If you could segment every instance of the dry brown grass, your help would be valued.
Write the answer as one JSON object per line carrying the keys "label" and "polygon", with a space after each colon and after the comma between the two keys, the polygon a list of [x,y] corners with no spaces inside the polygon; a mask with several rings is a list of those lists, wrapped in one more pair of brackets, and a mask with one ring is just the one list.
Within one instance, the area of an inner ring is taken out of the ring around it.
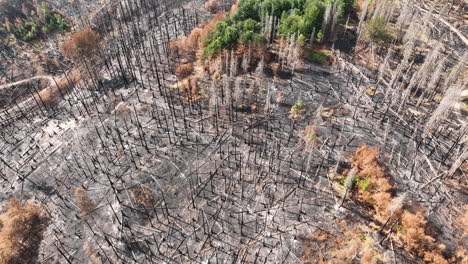
{"label": "dry brown grass", "polygon": [[9,264],[21,264],[36,263],[37,261],[39,247],[48,224],[49,217],[41,207],[30,201],[25,204],[16,199],[12,198],[8,202],[3,208],[3,212],[0,216],[0,263]]}
{"label": "dry brown grass", "polygon": [[80,216],[84,217],[85,216],[89,215],[96,207],[96,206],[95,202],[91,199],[89,197],[87,193],[83,188],[80,187],[75,189],[74,194],[75,202],[80,209]]}
{"label": "dry brown grass", "polygon": [[314,263],[327,264],[357,263],[368,264],[381,263],[385,260],[377,244],[378,244],[368,233],[371,231],[366,227],[352,226],[345,225],[341,226],[339,230],[331,232],[325,231],[318,231],[313,233],[311,237],[305,239],[303,253],[300,259],[305,263],[310,264]]}
{"label": "dry brown grass", "polygon": [[176,74],[178,78],[182,79],[187,77],[194,71],[193,64],[191,63],[187,63],[183,64],[179,64],[176,69]]}

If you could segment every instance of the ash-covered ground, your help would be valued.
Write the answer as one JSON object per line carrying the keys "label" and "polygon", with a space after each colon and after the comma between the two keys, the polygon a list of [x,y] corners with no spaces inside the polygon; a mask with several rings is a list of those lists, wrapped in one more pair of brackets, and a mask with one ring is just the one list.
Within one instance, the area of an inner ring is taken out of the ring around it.
{"label": "ash-covered ground", "polygon": [[[82,80],[55,105],[45,105],[33,92],[14,101],[3,100],[0,116],[0,202],[15,197],[40,201],[51,215],[51,221],[41,248],[39,263],[85,263],[99,259],[100,263],[302,263],[303,240],[318,230],[335,230],[341,220],[367,225],[372,218],[367,209],[349,200],[339,209],[341,197],[334,187],[333,174],[348,168],[347,158],[360,146],[366,144],[380,148],[379,160],[387,167],[399,193],[406,192],[409,198],[425,206],[438,238],[449,247],[455,247],[463,235],[455,227],[455,219],[466,200],[466,193],[447,184],[452,182],[445,173],[466,146],[459,139],[466,134],[466,118],[459,112],[454,112],[429,137],[422,137],[424,122],[437,105],[429,102],[416,109],[416,103],[409,100],[402,106],[386,100],[386,90],[351,64],[346,54],[335,51],[336,62],[333,67],[308,62],[298,65],[291,76],[277,76],[260,66],[249,74],[237,74],[224,64],[220,81],[201,80],[205,96],[193,101],[177,88],[173,69],[180,59],[169,56],[168,45],[180,35],[187,35],[207,14],[201,1],[137,1],[110,2],[93,14],[93,20],[83,21],[83,25],[91,24],[103,37],[100,58],[94,60],[97,67],[83,71],[91,78]],[[399,263],[418,263],[403,251],[384,245],[385,252]],[[82,188],[95,206],[85,214],[76,201],[76,190]],[[290,119],[290,109],[299,101],[303,101],[307,110],[299,120]],[[311,145],[304,141],[304,132],[309,124],[317,128],[315,144]],[[56,7],[76,17],[80,2],[70,5],[58,2]],[[39,90],[45,85],[38,80],[27,85]],[[377,89],[371,96],[365,91],[369,88]]]}

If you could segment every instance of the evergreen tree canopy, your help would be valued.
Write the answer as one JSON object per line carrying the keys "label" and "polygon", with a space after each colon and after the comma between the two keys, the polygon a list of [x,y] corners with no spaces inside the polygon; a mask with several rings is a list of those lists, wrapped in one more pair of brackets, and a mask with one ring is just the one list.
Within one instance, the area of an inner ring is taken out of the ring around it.
{"label": "evergreen tree canopy", "polygon": [[229,17],[224,21],[218,22],[215,30],[207,35],[206,39],[203,41],[204,51],[204,56],[210,56],[215,54],[223,49],[230,48],[234,48],[238,43],[257,42],[264,43],[266,40],[262,33],[262,25],[268,22],[267,16],[274,16],[280,18],[279,33],[282,37],[297,33],[307,39],[311,37],[312,32],[320,30],[324,16],[325,10],[327,6],[337,3],[342,13],[349,12],[355,0],[240,0],[236,13]]}

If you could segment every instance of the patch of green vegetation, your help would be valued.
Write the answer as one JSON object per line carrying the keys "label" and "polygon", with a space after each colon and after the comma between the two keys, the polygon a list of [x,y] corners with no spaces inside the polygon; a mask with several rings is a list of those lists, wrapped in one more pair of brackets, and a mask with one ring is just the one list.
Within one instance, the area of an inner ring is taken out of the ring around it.
{"label": "patch of green vegetation", "polygon": [[356,176],[356,181],[355,185],[357,186],[363,191],[367,192],[369,188],[370,182],[369,178],[362,178],[358,176],[357,178]]}
{"label": "patch of green vegetation", "polygon": [[228,17],[225,21],[218,22],[214,31],[210,32],[203,41],[204,51],[203,55],[204,57],[213,55],[222,50],[232,48],[240,42],[243,43],[254,42],[261,43],[265,43],[266,39],[260,34],[261,30],[261,23],[251,18],[247,18],[246,20],[240,20],[239,16]]}
{"label": "patch of green vegetation", "polygon": [[[220,50],[234,48],[237,44],[250,42],[265,43],[266,40],[261,31],[262,25],[266,23],[265,18],[270,15],[281,18],[279,29],[279,35],[285,37],[296,34],[296,40],[305,43],[311,36],[313,32],[317,32],[321,27],[326,7],[337,2],[343,13],[350,12],[350,8],[354,5],[355,0],[240,0],[236,13],[217,23],[215,30],[209,33],[203,41],[204,52],[202,57],[205,57],[217,54]],[[317,37],[321,42],[324,34],[319,33]]]}
{"label": "patch of green vegetation", "polygon": [[289,15],[288,17],[287,12],[283,13],[282,19],[279,27],[279,31],[280,35],[285,36],[286,36],[297,33],[297,32],[301,32],[305,25],[304,24],[305,22],[303,17],[298,15]]}
{"label": "patch of green vegetation", "polygon": [[305,45],[307,41],[304,35],[302,34],[300,34],[297,39],[296,42],[297,43],[301,46],[304,46]]}
{"label": "patch of green vegetation", "polygon": [[338,181],[338,185],[339,184],[343,186],[344,186],[346,181],[346,177],[345,177],[338,179],[337,183]]}
{"label": "patch of green vegetation", "polygon": [[323,34],[321,30],[320,30],[317,35],[316,40],[315,38],[316,42],[321,43],[323,39]]}
{"label": "patch of green vegetation", "polygon": [[39,12],[36,14],[33,10],[28,20],[21,19],[17,18],[14,24],[13,24],[8,21],[2,26],[9,32],[17,39],[27,42],[33,41],[43,35],[56,31],[66,31],[70,29],[69,25],[64,21],[62,16],[59,14],[51,12],[47,7],[46,3],[42,2],[39,8]]}
{"label": "patch of green vegetation", "polygon": [[304,101],[300,100],[298,101],[292,106],[292,110],[295,111],[299,111],[297,112],[305,110],[305,105]]}
{"label": "patch of green vegetation", "polygon": [[303,117],[306,111],[306,107],[304,101],[300,100],[299,99],[291,108],[290,113],[290,117],[293,119],[299,119]]}
{"label": "patch of green vegetation", "polygon": [[[370,181],[370,179],[369,178],[360,176],[361,175],[356,175],[356,176],[353,182],[351,189],[353,189],[357,187],[361,190],[367,192],[369,191]],[[346,177],[344,177],[342,178],[337,180],[338,184],[344,186],[346,182]]]}
{"label": "patch of green vegetation", "polygon": [[397,230],[397,232],[404,233],[405,232],[405,228],[401,225],[400,224],[396,224],[395,226],[395,230]]}
{"label": "patch of green vegetation", "polygon": [[385,46],[389,44],[393,37],[391,28],[388,26],[384,18],[380,16],[377,16],[366,23],[365,28],[365,36],[368,41],[375,43],[379,45]]}
{"label": "patch of green vegetation", "polygon": [[41,29],[44,33],[48,33],[54,31],[66,31],[70,29],[70,28],[63,19],[61,15],[57,14],[47,13],[45,19],[45,23],[41,28]]}
{"label": "patch of green vegetation", "polygon": [[329,54],[325,52],[310,52],[308,58],[313,61],[321,63],[325,63],[329,57]]}
{"label": "patch of green vegetation", "polygon": [[20,23],[16,24],[15,26],[11,28],[11,32],[13,33],[15,37],[21,40],[28,42],[37,38],[38,32],[38,25],[31,21],[26,21],[28,22]]}

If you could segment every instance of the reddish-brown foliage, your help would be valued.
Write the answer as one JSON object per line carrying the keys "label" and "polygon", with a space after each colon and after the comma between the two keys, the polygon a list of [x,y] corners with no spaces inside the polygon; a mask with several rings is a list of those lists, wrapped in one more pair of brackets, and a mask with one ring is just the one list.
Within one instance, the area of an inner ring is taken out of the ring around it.
{"label": "reddish-brown foliage", "polygon": [[89,28],[87,28],[78,31],[72,34],[71,39],[67,41],[62,44],[61,49],[65,57],[69,59],[75,60],[78,58],[87,58],[92,57],[96,53],[98,46],[98,34]]}
{"label": "reddish-brown foliage", "polygon": [[202,44],[203,39],[205,39],[209,32],[214,30],[218,22],[224,20],[225,16],[225,12],[218,12],[208,23],[202,24],[192,30],[192,31],[187,37],[183,36],[179,37],[178,40],[174,41],[170,43],[170,48],[171,52],[178,52],[184,55],[189,57],[190,62],[194,62],[196,59],[195,55],[199,52],[201,52]]}
{"label": "reddish-brown foliage", "polygon": [[44,232],[47,227],[49,218],[42,208],[40,206],[30,202],[23,204],[18,200],[13,198],[9,200],[7,204],[3,208],[3,212],[0,216],[0,263],[11,264],[19,264],[36,263],[37,260],[39,247],[43,237]]}
{"label": "reddish-brown foliage", "polygon": [[408,211],[404,211],[400,220],[402,228],[398,233],[398,236],[402,242],[406,250],[416,255],[421,258],[423,258],[426,263],[448,264],[448,262],[441,254],[445,247],[441,244],[438,244],[434,238],[426,234],[427,225],[427,221],[423,215],[422,212],[412,213]]}
{"label": "reddish-brown foliage", "polygon": [[171,53],[176,53],[178,50],[177,40],[175,41],[170,41],[169,44],[169,49]]}
{"label": "reddish-brown foliage", "polygon": [[363,190],[359,188],[356,188],[356,194],[358,199],[372,206],[377,211],[378,220],[383,221],[387,218],[390,210],[389,207],[391,203],[391,194],[392,186],[389,179],[384,172],[384,168],[377,163],[377,158],[379,151],[375,148],[364,145],[355,152],[350,159],[353,166],[357,168],[357,173],[360,178],[366,179],[369,183],[367,190]]}
{"label": "reddish-brown foliage", "polygon": [[[384,221],[387,227],[391,226],[390,231],[394,230],[396,232],[387,234],[397,238],[397,241],[405,250],[428,263],[441,264],[449,263],[442,253],[445,249],[444,245],[437,242],[435,238],[428,233],[430,227],[420,208],[414,213],[404,208],[411,203],[404,203],[405,196],[400,196],[392,200],[391,192],[394,187],[391,185],[389,177],[385,173],[384,168],[378,163],[377,159],[379,151],[375,148],[364,145],[357,150],[349,159],[353,167],[357,169],[358,178],[367,180],[368,185],[365,189],[360,187],[354,189],[353,194],[356,199],[369,205],[377,212],[372,217],[382,223],[382,230]],[[453,263],[463,263],[466,258],[466,251],[462,250],[458,250],[450,261]],[[368,263],[373,260],[373,252],[371,247],[371,251],[365,250],[361,256],[361,261]]]}
{"label": "reddish-brown foliage", "polygon": [[468,263],[468,251],[465,247],[467,246],[457,249],[453,256],[450,260],[451,263]]}
{"label": "reddish-brown foliage", "polygon": [[193,71],[194,70],[193,65],[192,63],[184,63],[186,64],[181,64],[177,66],[176,71],[176,75],[180,78],[185,78],[189,76]]}
{"label": "reddish-brown foliage", "polygon": [[200,33],[200,37],[201,37],[200,41],[202,41],[206,37],[208,33],[212,31],[216,28],[216,24],[221,21],[225,19],[226,15],[226,13],[224,12],[217,12],[209,22],[198,27],[203,30]]}

